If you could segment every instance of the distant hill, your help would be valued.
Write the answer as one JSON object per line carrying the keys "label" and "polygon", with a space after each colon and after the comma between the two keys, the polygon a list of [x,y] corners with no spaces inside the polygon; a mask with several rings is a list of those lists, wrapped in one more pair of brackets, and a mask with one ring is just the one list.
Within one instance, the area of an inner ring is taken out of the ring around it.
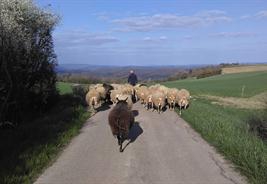
{"label": "distant hill", "polygon": [[140,80],[158,80],[165,79],[176,74],[176,73],[194,68],[197,68],[202,67],[207,65],[191,65],[177,66],[179,65],[171,66],[107,66],[109,65],[103,66],[96,65],[78,64],[61,64],[56,69],[59,74],[63,74],[70,73],[73,75],[79,75],[92,77],[99,78],[110,78],[123,79],[127,78],[128,75],[130,70],[134,70]]}

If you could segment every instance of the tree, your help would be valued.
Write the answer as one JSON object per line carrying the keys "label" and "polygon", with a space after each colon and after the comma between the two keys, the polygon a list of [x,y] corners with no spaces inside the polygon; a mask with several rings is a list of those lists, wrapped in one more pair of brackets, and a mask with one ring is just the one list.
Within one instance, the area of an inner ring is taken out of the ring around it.
{"label": "tree", "polygon": [[49,99],[56,95],[56,89],[55,85],[56,79],[54,68],[57,63],[56,56],[54,52],[53,45],[52,32],[59,20],[59,17],[48,11],[37,7],[32,0],[1,0],[0,3],[0,122],[9,121],[16,121],[19,116],[19,112],[30,111],[44,108],[49,103]]}

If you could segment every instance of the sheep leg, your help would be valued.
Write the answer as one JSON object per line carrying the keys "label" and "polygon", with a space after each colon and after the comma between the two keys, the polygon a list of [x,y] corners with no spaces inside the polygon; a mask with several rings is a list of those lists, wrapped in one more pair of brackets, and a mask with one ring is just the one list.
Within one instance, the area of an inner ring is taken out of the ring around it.
{"label": "sheep leg", "polygon": [[149,103],[147,103],[147,110],[149,110],[151,106],[151,104]]}
{"label": "sheep leg", "polygon": [[121,136],[117,135],[118,145],[120,145],[120,137]]}
{"label": "sheep leg", "polygon": [[144,101],[143,104],[142,102],[144,109],[146,105],[146,104]]}
{"label": "sheep leg", "polygon": [[118,141],[119,143],[120,148],[120,152],[123,152],[122,145],[123,142],[121,136]]}
{"label": "sheep leg", "polygon": [[146,102],[145,104],[144,102],[144,108],[148,107],[147,106]]}

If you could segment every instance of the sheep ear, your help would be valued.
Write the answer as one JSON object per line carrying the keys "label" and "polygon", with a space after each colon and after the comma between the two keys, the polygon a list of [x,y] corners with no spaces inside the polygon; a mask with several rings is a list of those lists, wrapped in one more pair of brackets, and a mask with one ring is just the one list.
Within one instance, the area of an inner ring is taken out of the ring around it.
{"label": "sheep ear", "polygon": [[120,98],[116,97],[116,100],[119,101],[119,99]]}
{"label": "sheep ear", "polygon": [[124,101],[126,102],[128,98],[128,96]]}

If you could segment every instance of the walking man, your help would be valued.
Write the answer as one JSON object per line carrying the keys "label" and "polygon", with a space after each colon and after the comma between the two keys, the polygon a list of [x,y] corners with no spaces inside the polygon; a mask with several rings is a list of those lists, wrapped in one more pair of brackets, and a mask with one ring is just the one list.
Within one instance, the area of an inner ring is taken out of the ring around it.
{"label": "walking man", "polygon": [[128,78],[128,83],[132,85],[133,86],[135,86],[137,84],[138,80],[136,75],[133,70],[131,70]]}

